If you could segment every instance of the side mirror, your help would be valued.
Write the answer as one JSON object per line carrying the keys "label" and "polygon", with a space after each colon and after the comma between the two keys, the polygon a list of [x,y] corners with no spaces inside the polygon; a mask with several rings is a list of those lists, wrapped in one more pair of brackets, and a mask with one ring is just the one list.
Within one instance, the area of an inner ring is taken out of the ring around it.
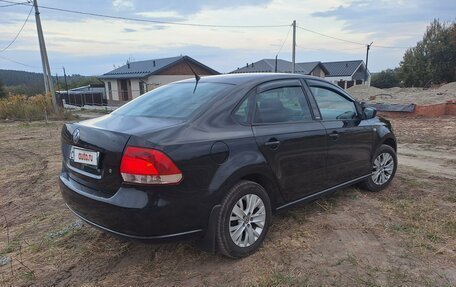
{"label": "side mirror", "polygon": [[363,107],[363,113],[364,119],[370,119],[374,118],[377,114],[377,110],[375,108],[371,107]]}

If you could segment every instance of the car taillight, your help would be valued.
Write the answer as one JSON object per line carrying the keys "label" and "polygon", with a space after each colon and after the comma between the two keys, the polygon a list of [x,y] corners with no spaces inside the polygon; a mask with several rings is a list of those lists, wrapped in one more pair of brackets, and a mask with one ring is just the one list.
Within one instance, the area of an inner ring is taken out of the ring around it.
{"label": "car taillight", "polygon": [[160,151],[153,149],[128,146],[125,150],[121,161],[120,170],[122,177],[125,182],[145,184],[178,184],[182,179],[182,173],[170,158]]}

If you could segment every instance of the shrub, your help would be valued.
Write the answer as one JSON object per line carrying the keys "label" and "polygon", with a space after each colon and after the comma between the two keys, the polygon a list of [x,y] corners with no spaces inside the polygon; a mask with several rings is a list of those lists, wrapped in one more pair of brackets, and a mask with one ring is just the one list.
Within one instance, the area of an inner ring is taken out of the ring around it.
{"label": "shrub", "polygon": [[371,80],[371,86],[373,86],[379,88],[387,88],[396,87],[400,85],[400,82],[397,71],[391,69],[387,69],[387,70],[382,71],[379,73],[373,74]]}
{"label": "shrub", "polygon": [[46,116],[50,117],[54,117],[52,101],[50,95],[38,95],[29,97],[22,95],[15,95],[0,99],[0,119],[23,120],[41,120],[46,119]]}

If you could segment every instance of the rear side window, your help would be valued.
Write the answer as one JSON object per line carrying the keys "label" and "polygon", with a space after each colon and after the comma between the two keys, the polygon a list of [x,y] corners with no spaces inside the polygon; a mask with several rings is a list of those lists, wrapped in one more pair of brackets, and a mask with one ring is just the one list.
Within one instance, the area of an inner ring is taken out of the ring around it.
{"label": "rear side window", "polygon": [[247,98],[242,101],[244,102],[242,102],[234,113],[234,116],[238,122],[243,123],[248,123],[249,105],[249,97],[247,97]]}
{"label": "rear side window", "polygon": [[254,123],[272,123],[289,122],[308,121],[313,119],[306,99],[301,88],[299,87],[283,87],[279,88],[273,89],[257,94],[256,99],[256,105],[254,119]]}
{"label": "rear side window", "polygon": [[220,83],[199,83],[194,91],[195,87],[195,83],[182,83],[172,84],[157,88],[135,99],[113,112],[113,114],[131,116],[163,118],[189,119],[194,114],[204,106],[208,105],[217,98],[225,95],[224,91],[227,91],[232,85]]}
{"label": "rear side window", "polygon": [[329,89],[322,87],[310,87],[312,94],[313,94],[321,113],[323,120],[343,120],[352,119],[356,118],[357,114],[356,108],[354,103],[343,96]]}

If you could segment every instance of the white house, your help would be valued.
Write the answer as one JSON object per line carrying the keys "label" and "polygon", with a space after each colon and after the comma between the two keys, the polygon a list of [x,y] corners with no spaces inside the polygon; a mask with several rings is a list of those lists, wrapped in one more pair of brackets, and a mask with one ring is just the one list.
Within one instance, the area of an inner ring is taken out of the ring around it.
{"label": "white house", "polygon": [[353,61],[324,62],[323,64],[328,72],[328,73],[325,77],[325,79],[336,84],[345,89],[349,88],[355,85],[365,85],[370,86],[370,81],[371,77],[370,73],[366,68],[365,64],[363,60],[355,60]]}
{"label": "white house", "polygon": [[199,75],[215,75],[220,73],[187,56],[179,56],[177,57],[165,58],[133,62],[129,62],[125,65],[106,73],[98,78],[104,82],[108,100],[108,104],[122,104],[141,95],[142,94],[159,86],[176,81],[194,77],[193,70]]}

